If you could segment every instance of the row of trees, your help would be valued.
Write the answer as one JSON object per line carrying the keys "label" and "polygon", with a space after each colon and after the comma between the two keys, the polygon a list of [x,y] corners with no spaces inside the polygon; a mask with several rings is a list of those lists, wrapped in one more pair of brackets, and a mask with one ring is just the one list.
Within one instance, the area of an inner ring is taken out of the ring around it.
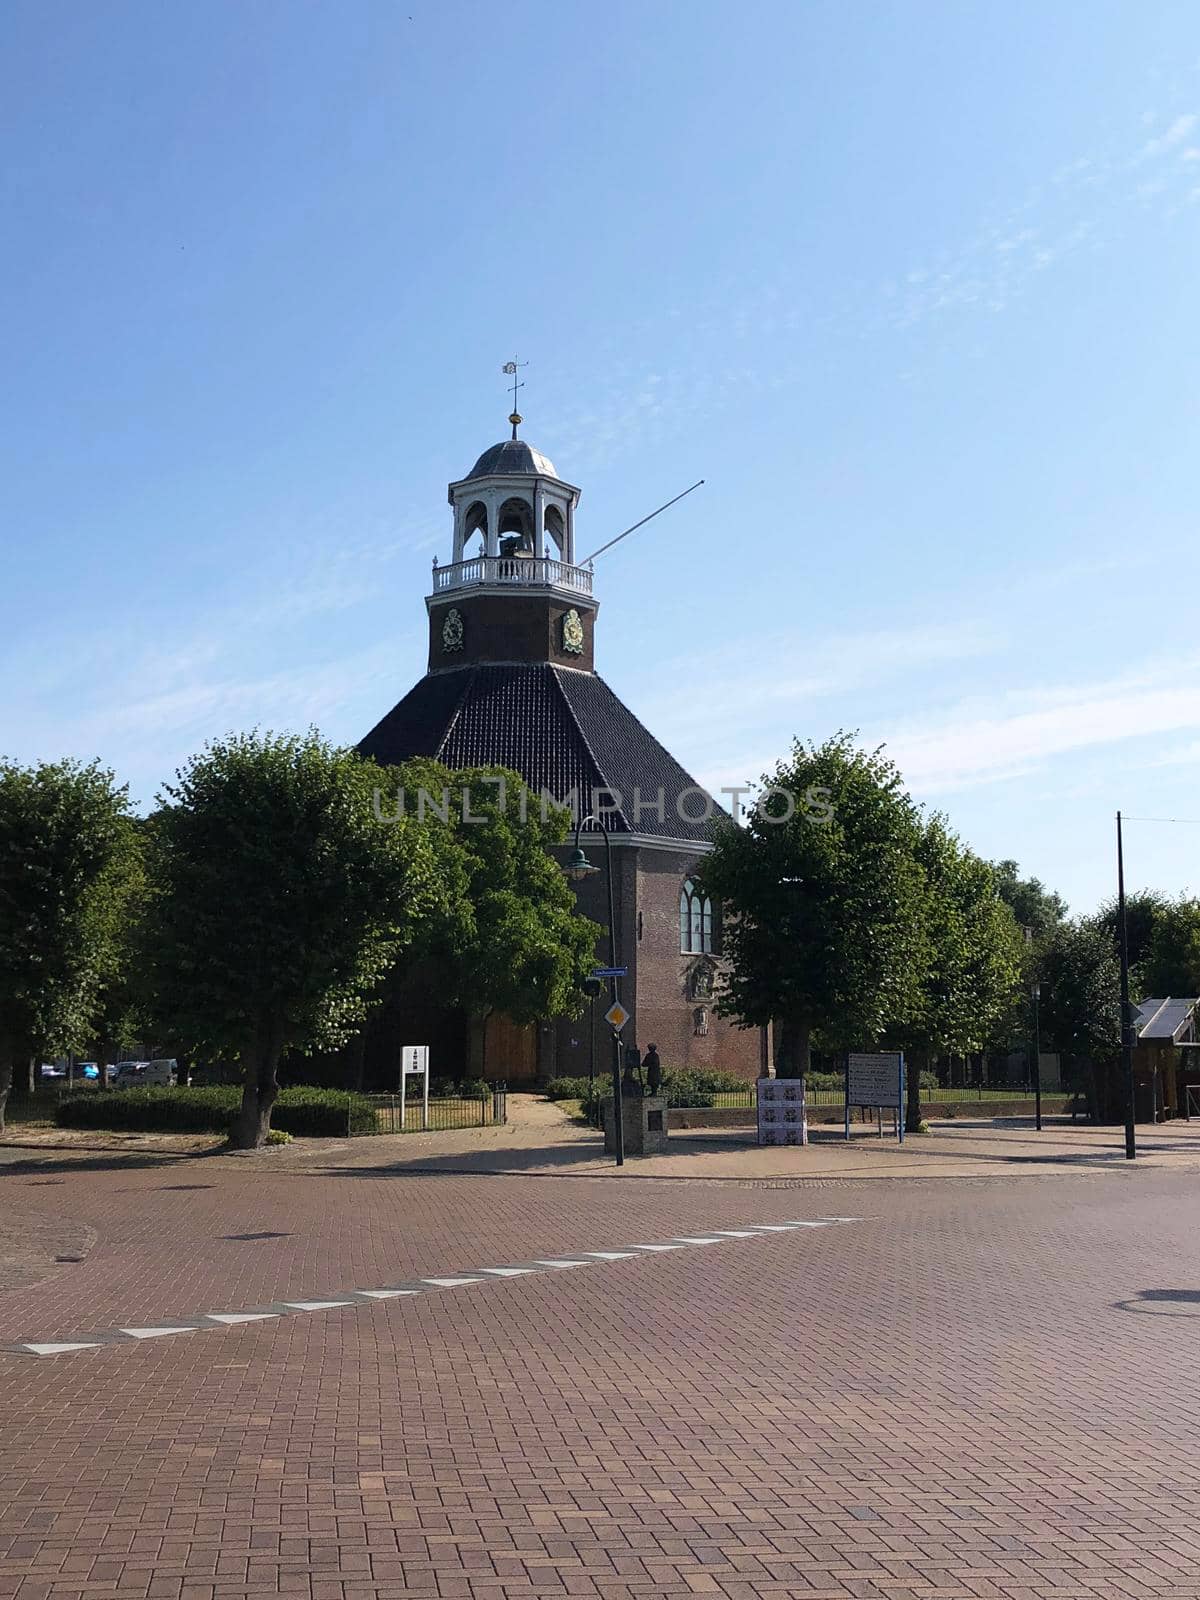
{"label": "row of trees", "polygon": [[[905,1049],[909,1061],[907,1126],[919,1124],[919,1072],[939,1056],[1010,1052],[1030,1044],[1032,990],[1038,985],[1042,1044],[1068,1061],[1107,1073],[1120,1056],[1120,1021],[1117,910],[1113,901],[1092,915],[1070,920],[1064,900],[1034,877],[1022,879],[1014,860],[988,864],[963,845],[940,814],[924,814],[906,793],[898,770],[879,752],[863,752],[843,733],[821,745],[798,744],[769,780],[779,789],[802,795],[815,786],[829,794],[831,817],[816,823],[799,811],[785,822],[751,815],[745,828],[724,830],[701,873],[707,891],[724,902],[730,970],[719,1004],[724,1013],[747,1026],[775,1022],[779,1029],[778,1068],[799,1076],[809,1068],[814,1041],[826,1050],[875,1044]],[[1133,995],[1200,995],[1200,900],[1142,892],[1127,898],[1127,923]]]}
{"label": "row of trees", "polygon": [[[388,772],[319,738],[254,733],[213,743],[184,767],[146,820],[131,815],[126,790],[96,764],[0,765],[0,1129],[16,1066],[46,1055],[93,1049],[101,1064],[135,1038],[170,1040],[180,1054],[240,1062],[245,1086],[236,1142],[250,1147],[265,1140],[283,1054],[337,1048],[358,1033],[392,984],[423,962],[436,971],[440,994],[478,1016],[498,1008],[522,1022],[575,1010],[600,930],[576,912],[574,896],[546,847],[566,837],[567,813],[544,812],[513,773],[501,791],[493,772],[453,772],[425,760]],[[445,808],[402,812],[379,797],[396,793],[397,785],[450,797]]]}
{"label": "row of trees", "polygon": [[701,872],[705,890],[723,902],[729,971],[718,1006],[744,1026],[777,1024],[777,1068],[781,1075],[801,1076],[809,1070],[815,1041],[825,1050],[880,1043],[906,1049],[910,1063],[908,1125],[918,1125],[920,1072],[936,1054],[981,1051],[1009,1038],[1020,994],[1025,939],[1010,906],[1000,897],[994,869],[963,845],[940,814],[926,816],[907,794],[896,767],[880,752],[864,752],[844,733],[819,746],[797,743],[770,779],[777,789],[801,795],[815,788],[828,793],[832,816],[817,822],[798,810],[785,822],[767,813],[749,816],[745,827],[723,829]]}
{"label": "row of trees", "polygon": [[[582,917],[549,847],[566,837],[567,813],[545,812],[515,774],[485,769],[454,773],[428,760],[387,772],[318,738],[254,733],[213,743],[183,768],[148,819],[133,817],[125,790],[101,767],[63,762],[27,768],[0,762],[0,1126],[15,1067],[51,1054],[92,1050],[101,1064],[137,1039],[158,1038],[180,1055],[240,1063],[245,1084],[237,1140],[251,1146],[265,1139],[284,1053],[335,1049],[356,1035],[393,986],[425,967],[445,1001],[480,1019],[496,1008],[521,1023],[576,1012],[600,929]],[[891,762],[841,734],[821,745],[796,744],[770,781],[795,796],[825,792],[829,807],[749,814],[744,826],[724,826],[700,874],[706,892],[723,905],[728,969],[718,1006],[743,1026],[777,1025],[779,1071],[803,1076],[814,1051],[874,1044],[905,1048],[910,1062],[908,1125],[918,1124],[920,1072],[937,1057],[1009,1050],[1027,1040],[1030,987],[1040,982],[1046,1047],[1105,1066],[1119,1050],[1115,908],[1072,922],[1061,899],[1008,861],[989,865],[961,843],[943,816],[918,808]],[[1137,993],[1200,994],[1200,901],[1143,894],[1130,897],[1128,924]],[[397,787],[449,797],[444,808],[394,806]]]}

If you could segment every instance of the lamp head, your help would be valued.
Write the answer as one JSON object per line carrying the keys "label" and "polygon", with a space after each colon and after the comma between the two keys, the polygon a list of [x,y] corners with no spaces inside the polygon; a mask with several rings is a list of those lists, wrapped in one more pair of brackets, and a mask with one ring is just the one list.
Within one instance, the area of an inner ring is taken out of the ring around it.
{"label": "lamp head", "polygon": [[563,870],[568,879],[574,882],[580,882],[601,870],[590,862],[581,846],[576,846]]}

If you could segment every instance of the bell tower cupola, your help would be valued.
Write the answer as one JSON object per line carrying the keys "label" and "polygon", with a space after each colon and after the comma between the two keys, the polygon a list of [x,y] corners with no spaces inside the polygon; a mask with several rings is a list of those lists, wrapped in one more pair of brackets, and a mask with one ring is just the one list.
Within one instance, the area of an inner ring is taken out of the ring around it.
{"label": "bell tower cupola", "polygon": [[432,592],[426,600],[430,623],[429,670],[448,670],[482,661],[547,661],[593,671],[593,627],[597,606],[593,596],[592,569],[576,563],[575,516],[581,491],[561,478],[550,459],[516,434],[522,418],[514,411],[509,419],[513,436],[486,449],[463,479],[450,483],[447,496],[453,513],[452,561],[444,566],[434,559]]}

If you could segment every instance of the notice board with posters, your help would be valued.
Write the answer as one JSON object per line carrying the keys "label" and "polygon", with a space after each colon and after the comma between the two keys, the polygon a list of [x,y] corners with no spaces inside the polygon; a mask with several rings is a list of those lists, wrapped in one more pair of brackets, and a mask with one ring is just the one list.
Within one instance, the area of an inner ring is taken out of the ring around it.
{"label": "notice board with posters", "polygon": [[806,1145],[808,1141],[804,1079],[761,1078],[757,1082],[757,1115],[758,1145],[763,1146],[792,1145]]}
{"label": "notice board with posters", "polygon": [[850,1138],[850,1116],[852,1107],[873,1108],[879,1112],[882,1136],[882,1109],[891,1109],[894,1114],[895,1131],[901,1144],[904,1136],[905,1072],[903,1052],[851,1052],[847,1054],[845,1104],[845,1137]]}

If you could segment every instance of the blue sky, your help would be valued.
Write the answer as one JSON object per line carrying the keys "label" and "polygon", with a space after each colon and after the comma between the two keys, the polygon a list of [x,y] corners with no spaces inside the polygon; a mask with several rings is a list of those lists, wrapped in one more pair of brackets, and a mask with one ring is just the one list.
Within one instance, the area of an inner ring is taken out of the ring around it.
{"label": "blue sky", "polygon": [[[843,726],[888,746],[915,791],[988,857],[1013,856],[1086,910],[1112,890],[1112,814],[1200,818],[1200,642],[1196,635],[1200,178],[1200,14],[1192,4],[607,4],[453,3],[65,4],[10,3],[0,23],[5,428],[0,435],[0,750],[19,759],[100,755],[143,803],[205,737],[258,724],[358,739],[422,672],[429,563],[450,553],[445,486],[505,431],[504,359],[527,358],[524,430],[582,490],[580,539],[590,549],[701,476],[707,486],[597,563],[600,671],[694,773],[713,785],[756,777],[799,735],[821,738]],[[1200,827],[1132,824],[1127,844],[1130,881],[1200,892]]]}

